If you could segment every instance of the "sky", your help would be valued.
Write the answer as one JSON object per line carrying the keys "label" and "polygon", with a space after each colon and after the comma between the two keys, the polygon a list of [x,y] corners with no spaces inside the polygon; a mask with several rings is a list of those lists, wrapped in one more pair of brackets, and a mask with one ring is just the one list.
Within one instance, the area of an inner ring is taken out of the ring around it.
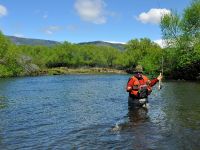
{"label": "sky", "polygon": [[153,41],[160,42],[162,36],[159,24],[161,16],[166,13],[168,14],[175,11],[181,14],[183,10],[192,2],[189,0],[120,0],[0,0],[0,29],[5,35],[9,35],[28,38],[52,40],[57,41],[66,41],[74,43],[93,41],[105,41],[125,43],[132,39],[148,38]]}

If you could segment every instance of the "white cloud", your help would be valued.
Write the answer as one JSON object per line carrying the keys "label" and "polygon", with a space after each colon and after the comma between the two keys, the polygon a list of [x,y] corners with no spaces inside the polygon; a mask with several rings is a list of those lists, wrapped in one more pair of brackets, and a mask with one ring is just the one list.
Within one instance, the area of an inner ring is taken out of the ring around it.
{"label": "white cloud", "polygon": [[90,22],[97,24],[102,24],[106,23],[105,8],[105,4],[103,0],[76,0],[75,5],[74,4],[75,9],[82,20]]}
{"label": "white cloud", "polygon": [[54,34],[54,33],[59,31],[62,30],[62,27],[58,26],[50,26],[44,29],[44,33],[49,35]]}
{"label": "white cloud", "polygon": [[114,41],[103,41],[106,42],[116,44],[126,44],[126,42],[122,42]]}
{"label": "white cloud", "polygon": [[5,6],[1,5],[0,6],[0,17],[7,15],[8,11],[7,13],[7,8]]}
{"label": "white cloud", "polygon": [[160,39],[153,41],[158,44],[161,48],[165,48],[167,46],[167,42],[165,40]]}
{"label": "white cloud", "polygon": [[15,33],[13,36],[19,37],[23,38],[24,36],[24,35],[19,33]]}
{"label": "white cloud", "polygon": [[159,24],[163,15],[168,14],[172,13],[171,12],[170,10],[163,8],[165,9],[159,9],[154,8],[150,9],[148,12],[144,12],[140,14],[137,18],[137,19],[143,23],[146,23]]}

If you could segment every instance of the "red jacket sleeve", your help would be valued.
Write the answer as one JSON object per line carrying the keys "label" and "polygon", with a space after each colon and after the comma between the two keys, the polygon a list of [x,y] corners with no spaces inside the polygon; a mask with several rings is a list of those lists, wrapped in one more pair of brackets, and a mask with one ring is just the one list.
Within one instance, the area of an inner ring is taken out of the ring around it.
{"label": "red jacket sleeve", "polygon": [[149,81],[149,78],[144,75],[143,74],[143,78],[146,78],[146,81],[149,82],[150,81],[149,86],[152,87],[158,82],[158,79],[157,78],[150,80]]}
{"label": "red jacket sleeve", "polygon": [[158,81],[158,79],[156,78],[152,80],[151,79],[150,85],[151,87],[155,85]]}

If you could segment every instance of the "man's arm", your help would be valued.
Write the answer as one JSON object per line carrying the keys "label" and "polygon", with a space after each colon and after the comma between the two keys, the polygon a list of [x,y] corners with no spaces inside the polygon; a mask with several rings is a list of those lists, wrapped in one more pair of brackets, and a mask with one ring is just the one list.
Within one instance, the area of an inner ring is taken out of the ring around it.
{"label": "man's arm", "polygon": [[131,80],[130,78],[127,84],[127,85],[126,89],[128,93],[129,92],[132,90],[134,81],[133,81],[132,77]]}
{"label": "man's arm", "polygon": [[152,87],[159,81],[156,77],[155,79],[151,80],[149,85]]}
{"label": "man's arm", "polygon": [[158,77],[150,81],[150,84],[149,84],[151,87],[155,85],[158,81],[162,79],[162,75],[159,75]]}

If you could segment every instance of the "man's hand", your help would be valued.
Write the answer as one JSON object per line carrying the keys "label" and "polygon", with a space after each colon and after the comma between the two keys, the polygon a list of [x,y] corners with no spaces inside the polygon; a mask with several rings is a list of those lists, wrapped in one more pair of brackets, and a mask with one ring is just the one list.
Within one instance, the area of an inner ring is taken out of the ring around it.
{"label": "man's hand", "polygon": [[156,78],[160,81],[162,78],[161,72],[160,75]]}
{"label": "man's hand", "polygon": [[129,85],[126,90],[128,91],[126,92],[130,92],[132,89],[131,85],[130,87]]}

